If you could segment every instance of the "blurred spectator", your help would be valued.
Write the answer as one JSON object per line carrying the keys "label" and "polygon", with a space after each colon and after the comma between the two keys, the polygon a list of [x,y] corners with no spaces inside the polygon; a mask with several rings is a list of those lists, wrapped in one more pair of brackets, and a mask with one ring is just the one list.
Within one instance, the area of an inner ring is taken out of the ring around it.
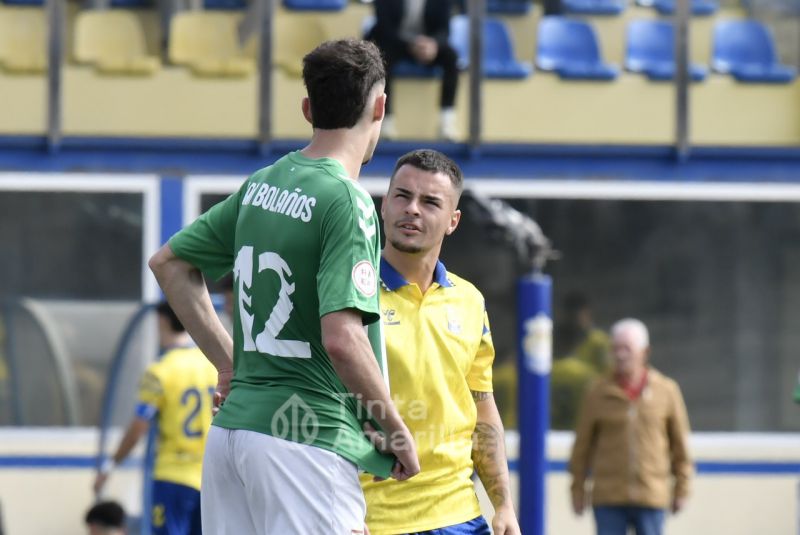
{"label": "blurred spectator", "polygon": [[556,317],[557,322],[554,335],[554,359],[551,375],[551,429],[570,430],[574,429],[580,401],[592,379],[608,371],[609,339],[605,332],[594,327],[590,302],[587,296],[579,292],[574,292],[567,295],[563,301],[561,313]]}
{"label": "blurred spectator", "polygon": [[561,313],[556,325],[554,335],[554,359],[558,359],[573,356],[584,362],[598,373],[602,373],[608,370],[609,366],[608,358],[609,338],[604,331],[595,327],[589,298],[583,292],[571,292],[566,295],[563,301]]}
{"label": "blurred spectator", "polygon": [[624,319],[613,325],[612,333],[613,373],[595,382],[585,397],[579,418],[569,469],[572,476],[571,492],[574,511],[580,515],[588,502],[586,489],[587,477],[593,480],[591,497],[598,535],[626,535],[629,526],[635,528],[636,535],[660,535],[663,531],[665,511],[669,507],[674,514],[682,509],[688,496],[689,484],[693,469],[688,450],[689,425],[685,405],[678,385],[648,365],[649,335],[646,326],[640,320]]}
{"label": "blurred spectator", "polygon": [[117,502],[111,501],[104,501],[97,503],[89,509],[85,518],[85,522],[88,528],[88,535],[124,535],[126,532],[125,528],[126,516],[124,510]]}
{"label": "blurred spectator", "polygon": [[382,132],[386,138],[397,137],[397,132],[392,113],[393,103],[390,93],[392,85],[392,68],[401,60],[412,61],[422,65],[441,67],[443,71],[440,104],[439,133],[442,138],[453,140],[458,136],[454,106],[458,81],[457,54],[448,42],[450,18],[453,10],[453,0],[374,0],[376,23],[367,33],[366,38],[375,42],[382,51],[386,62],[386,84],[385,91],[388,96]]}

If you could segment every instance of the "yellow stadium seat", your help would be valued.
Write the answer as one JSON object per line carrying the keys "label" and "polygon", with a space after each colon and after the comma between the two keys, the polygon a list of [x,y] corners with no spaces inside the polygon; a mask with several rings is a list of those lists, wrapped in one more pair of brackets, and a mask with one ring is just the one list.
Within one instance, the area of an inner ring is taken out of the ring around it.
{"label": "yellow stadium seat", "polygon": [[282,69],[291,76],[298,77],[302,76],[302,60],[304,56],[328,38],[325,28],[321,22],[318,14],[294,13],[284,14],[280,11],[274,27],[275,37],[275,43],[273,51],[274,65]]}
{"label": "yellow stadium seat", "polygon": [[75,22],[74,41],[74,57],[77,62],[93,64],[100,72],[110,74],[145,75],[154,74],[160,67],[160,61],[158,57],[147,54],[144,30],[135,13],[128,11],[115,9],[113,10],[90,10],[79,13]]}
{"label": "yellow stadium seat", "polygon": [[0,66],[10,73],[25,74],[43,73],[47,67],[47,29],[44,9],[40,7],[5,7],[0,12]]}
{"label": "yellow stadium seat", "polygon": [[241,17],[237,14],[203,11],[185,11],[173,16],[170,27],[169,58],[172,63],[188,66],[197,76],[222,77],[241,77],[249,75],[255,71],[255,61],[245,55],[238,41],[238,23]]}

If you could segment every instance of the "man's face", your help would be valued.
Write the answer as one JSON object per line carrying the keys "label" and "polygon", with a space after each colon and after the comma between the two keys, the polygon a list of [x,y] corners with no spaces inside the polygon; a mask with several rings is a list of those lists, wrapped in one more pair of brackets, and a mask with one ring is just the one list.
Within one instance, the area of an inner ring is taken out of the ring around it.
{"label": "man's face", "polygon": [[645,365],[649,348],[643,347],[641,341],[631,329],[623,329],[615,334],[612,341],[612,350],[615,372],[619,375],[630,376],[642,369]]}
{"label": "man's face", "polygon": [[423,253],[440,246],[444,236],[454,231],[460,218],[460,211],[456,210],[456,192],[450,178],[445,173],[424,171],[406,163],[397,171],[390,184],[390,188],[382,203],[381,209],[387,243],[397,250],[406,253]]}

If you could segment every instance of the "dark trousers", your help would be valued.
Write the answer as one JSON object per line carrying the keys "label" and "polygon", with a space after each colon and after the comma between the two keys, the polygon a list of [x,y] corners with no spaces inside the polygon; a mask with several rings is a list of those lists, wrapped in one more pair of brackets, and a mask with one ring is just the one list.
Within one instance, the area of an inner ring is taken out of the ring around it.
{"label": "dark trousers", "polygon": [[636,535],[662,535],[665,516],[665,510],[655,508],[632,506],[594,506],[594,513],[598,535],[626,535],[629,527],[633,527]]}
{"label": "dark trousers", "polygon": [[[442,67],[443,72],[440,99],[440,108],[450,108],[454,106],[458,81],[457,56],[456,51],[449,45],[439,47],[437,55],[429,65]],[[384,50],[387,72],[385,91],[387,95],[386,114],[391,113],[392,105],[391,90],[393,78],[392,74],[392,69],[397,62],[402,60],[411,61],[415,61],[408,51],[396,52]]]}

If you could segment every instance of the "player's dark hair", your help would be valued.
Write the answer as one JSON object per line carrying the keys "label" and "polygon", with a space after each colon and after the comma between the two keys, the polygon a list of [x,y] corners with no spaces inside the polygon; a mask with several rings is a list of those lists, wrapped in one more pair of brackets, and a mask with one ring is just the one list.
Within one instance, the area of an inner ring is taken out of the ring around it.
{"label": "player's dark hair", "polygon": [[376,84],[385,80],[385,66],[379,50],[372,42],[354,39],[345,39],[324,42],[303,58],[303,79],[309,96],[313,128],[325,129],[351,128],[356,125],[364,110],[371,91]]}
{"label": "player's dark hair", "polygon": [[96,504],[90,508],[85,517],[85,523],[88,525],[95,525],[107,528],[119,528],[121,529],[125,527],[125,513],[121,505],[113,501],[104,501]]}
{"label": "player's dark hair", "polygon": [[157,305],[156,310],[158,314],[168,319],[171,329],[176,332],[184,332],[185,328],[167,301],[163,301]]}
{"label": "player's dark hair", "polygon": [[392,174],[392,180],[399,169],[404,165],[410,165],[421,170],[434,173],[440,172],[449,177],[456,192],[459,197],[463,189],[463,175],[461,170],[457,163],[444,154],[438,151],[430,149],[419,149],[410,152],[400,157],[397,161]]}

